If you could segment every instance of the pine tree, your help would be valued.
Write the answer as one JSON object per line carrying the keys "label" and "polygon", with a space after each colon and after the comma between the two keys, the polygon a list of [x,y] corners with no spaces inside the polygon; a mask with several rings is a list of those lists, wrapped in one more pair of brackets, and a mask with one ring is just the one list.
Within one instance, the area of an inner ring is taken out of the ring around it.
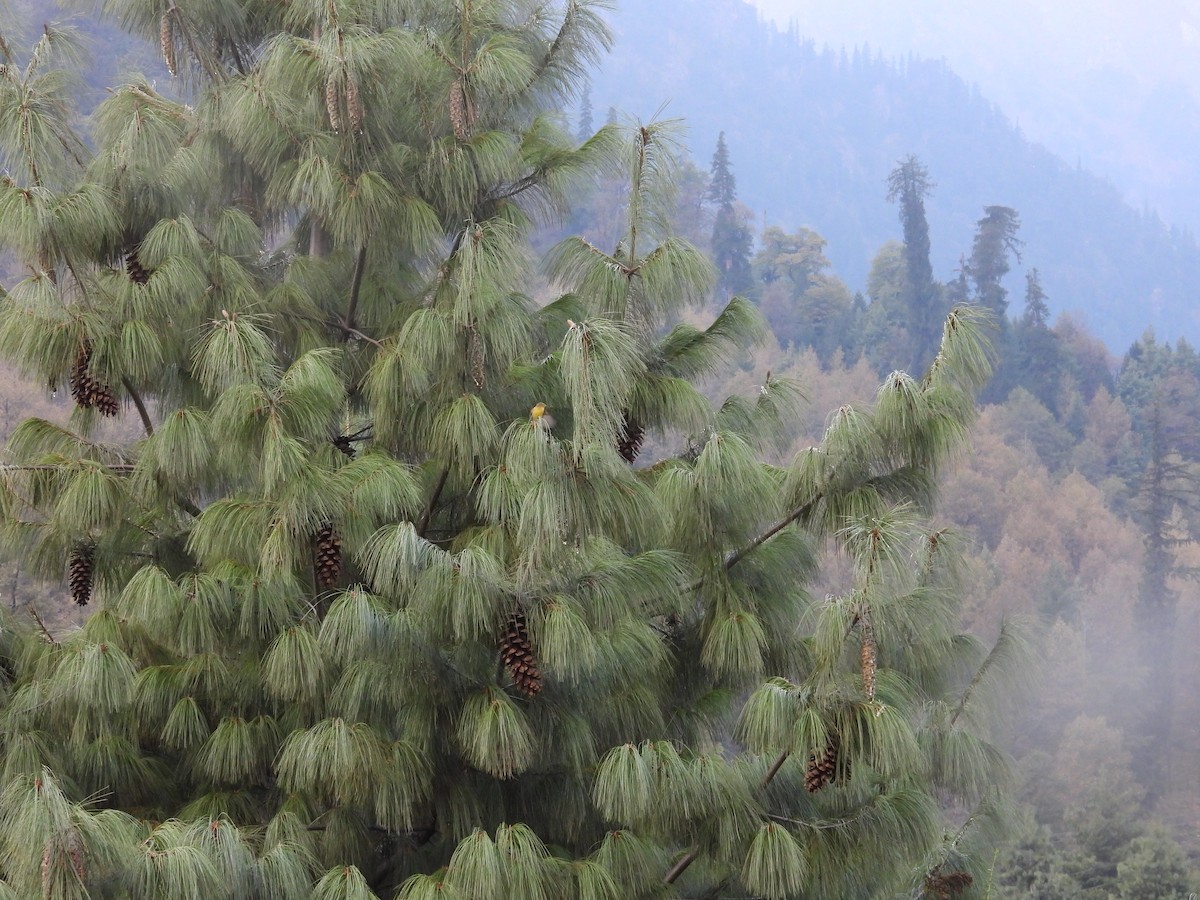
{"label": "pine tree", "polygon": [[577,134],[577,138],[580,143],[584,142],[594,134],[593,111],[590,86],[585,84],[581,97]]}
{"label": "pine tree", "polygon": [[889,174],[887,201],[900,204],[900,219],[903,231],[906,280],[904,302],[907,314],[905,324],[911,343],[910,357],[906,363],[913,372],[923,371],[936,353],[941,322],[944,317],[941,292],[934,282],[930,257],[930,242],[924,202],[934,186],[925,167],[916,156],[910,155]]}
{"label": "pine tree", "polygon": [[968,266],[969,275],[975,287],[975,299],[978,304],[991,312],[1002,325],[1007,323],[1007,291],[1000,282],[1010,269],[1009,253],[1019,261],[1022,242],[1016,236],[1020,226],[1019,217],[1016,211],[1008,207],[992,205],[985,208],[985,215],[978,222]]}
{"label": "pine tree", "polygon": [[[1059,337],[1049,326],[1049,310],[1037,268],[1032,268],[1026,275],[1025,308],[1013,329],[1013,350],[998,374],[1002,379],[1006,373],[1010,385],[1023,387],[1036,397],[1051,411],[1060,412],[1062,408],[1061,383],[1065,367]],[[1008,373],[1002,372],[1005,367],[1009,369]]]}
{"label": "pine tree", "polygon": [[[755,396],[712,404],[695,385],[763,330],[752,305],[734,298],[705,329],[678,318],[709,295],[716,273],[698,250],[673,236],[666,214],[680,144],[672,122],[603,129],[578,148],[549,115],[608,42],[598,3],[568,0],[556,12],[506,0],[253,7],[244,17],[214,5],[162,8],[128,0],[112,11],[162,50],[194,96],[184,105],[139,80],[112,91],[81,138],[55,60],[60,38],[48,29],[23,69],[4,69],[0,145],[10,174],[0,182],[0,233],[33,273],[8,287],[0,314],[0,352],[31,375],[62,384],[88,347],[87,374],[109,388],[143,436],[117,445],[96,435],[97,407],[78,406],[68,424],[28,419],[8,441],[2,509],[6,543],[96,611],[76,634],[0,627],[0,895],[55,898],[304,897],[626,898],[728,891],[774,897],[910,892],[951,871],[985,875],[1004,760],[985,732],[989,693],[1017,659],[1018,635],[1007,627],[991,649],[956,632],[954,540],[928,523],[938,473],[968,428],[989,363],[971,310],[953,310],[926,376],[891,375],[871,409],[838,409],[822,442],[783,467],[762,462],[798,391],[770,377]],[[564,204],[570,185],[619,158],[631,184],[621,238],[611,253],[575,237],[554,248],[543,270],[563,295],[535,305],[527,231],[537,212]],[[805,593],[822,540],[844,549],[857,573],[841,595],[818,601]],[[822,754],[833,778],[805,792],[808,761]],[[645,433],[674,449],[647,461],[637,454]],[[971,810],[966,826],[950,828],[949,800]]]}
{"label": "pine tree", "polygon": [[738,294],[747,292],[751,286],[751,233],[744,216],[736,201],[736,181],[732,169],[724,133],[721,131],[711,164],[708,198],[717,208],[711,239],[711,252],[718,271],[720,287],[724,292]]}

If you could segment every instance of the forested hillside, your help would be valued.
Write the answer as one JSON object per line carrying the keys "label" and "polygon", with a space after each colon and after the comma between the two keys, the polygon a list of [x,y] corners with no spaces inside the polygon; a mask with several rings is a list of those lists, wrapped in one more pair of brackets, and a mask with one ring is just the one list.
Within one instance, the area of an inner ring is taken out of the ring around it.
{"label": "forested hillside", "polygon": [[593,104],[601,113],[610,106],[645,118],[666,103],[666,114],[687,119],[694,153],[705,156],[723,130],[739,167],[743,200],[762,222],[790,230],[805,224],[827,238],[829,256],[839,273],[854,287],[864,284],[873,254],[889,235],[892,216],[878,189],[898,159],[913,152],[926,162],[936,186],[930,198],[934,266],[939,278],[950,280],[962,254],[969,253],[972,227],[986,205],[1000,204],[1020,210],[1031,265],[1039,268],[1054,312],[1073,310],[1111,347],[1124,349],[1149,325],[1166,339],[1200,340],[1200,314],[1193,299],[1200,294],[1200,255],[1194,237],[1126,204],[1117,188],[1027,142],[1013,122],[938,61],[886,59],[871,47],[816,47],[802,35],[781,33],[741,0],[664,0],[660,3],[621,6],[613,17],[617,38],[613,53],[594,73]]}

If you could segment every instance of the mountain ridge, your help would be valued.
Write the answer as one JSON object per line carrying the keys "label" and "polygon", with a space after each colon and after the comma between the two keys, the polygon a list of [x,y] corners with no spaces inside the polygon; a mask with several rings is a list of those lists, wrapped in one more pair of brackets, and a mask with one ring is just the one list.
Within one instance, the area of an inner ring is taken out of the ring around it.
{"label": "mountain ridge", "polygon": [[968,252],[974,227],[986,204],[1010,205],[1021,215],[1024,253],[1006,281],[1018,312],[1021,276],[1028,267],[1038,267],[1053,311],[1075,313],[1117,353],[1150,327],[1163,338],[1200,342],[1200,311],[1191,309],[1190,298],[1200,294],[1200,249],[1187,229],[1168,226],[1155,213],[1130,207],[1116,186],[1029,142],[1001,110],[939,60],[889,60],[871,48],[835,51],[776,27],[743,0],[662,0],[650,10],[619,7],[612,19],[617,38],[614,50],[593,76],[592,103],[647,117],[668,100],[667,113],[689,122],[693,156],[704,167],[719,132],[725,131],[742,200],[760,216],[757,225],[810,226],[828,240],[827,254],[853,289],[864,285],[871,258],[884,241],[900,237],[896,209],[885,202],[887,176],[898,160],[914,152],[925,163],[936,186],[928,206],[935,274],[950,281],[960,256]]}

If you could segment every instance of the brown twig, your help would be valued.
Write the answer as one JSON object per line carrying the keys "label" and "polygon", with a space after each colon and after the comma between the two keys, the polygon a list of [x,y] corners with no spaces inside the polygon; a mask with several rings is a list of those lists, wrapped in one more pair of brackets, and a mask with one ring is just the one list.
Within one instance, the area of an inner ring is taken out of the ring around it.
{"label": "brown twig", "polygon": [[53,646],[58,646],[59,643],[50,632],[34,606],[30,606],[29,609],[30,614],[36,622],[43,637],[47,642]]}
{"label": "brown twig", "polygon": [[[15,471],[56,471],[62,469],[67,463],[61,464],[0,464],[0,473]],[[134,464],[122,463],[113,463],[111,464],[96,464],[103,468],[110,471],[123,473],[132,472],[135,468]]]}
{"label": "brown twig", "polygon": [[356,314],[366,262],[367,252],[367,243],[364,241],[359,250],[356,257],[347,309],[343,322],[344,330],[349,334],[356,334]]}
{"label": "brown twig", "polygon": [[784,750],[775,761],[765,775],[760,784],[763,788],[767,787],[776,776],[790,755],[791,750]]}
{"label": "brown twig", "polygon": [[668,872],[663,879],[663,884],[673,884],[699,856],[699,848],[693,848],[686,853]]}
{"label": "brown twig", "polygon": [[147,436],[153,436],[154,432],[153,423],[143,400],[138,392],[130,381],[128,377],[122,376],[121,382],[137,410]]}
{"label": "brown twig", "polygon": [[433,493],[423,514],[417,530],[418,537],[424,537],[432,515],[434,508],[448,478],[450,470],[450,466],[448,463],[443,469]]}
{"label": "brown twig", "polygon": [[363,333],[340,319],[335,321],[337,327],[349,336],[365,341],[377,347],[382,347],[384,343]]}

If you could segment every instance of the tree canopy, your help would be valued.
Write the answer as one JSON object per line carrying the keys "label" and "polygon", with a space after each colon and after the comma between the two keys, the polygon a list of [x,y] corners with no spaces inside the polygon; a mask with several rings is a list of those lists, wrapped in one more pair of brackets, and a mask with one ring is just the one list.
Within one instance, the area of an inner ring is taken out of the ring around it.
{"label": "tree canopy", "polygon": [[[681,151],[675,122],[606,125],[580,145],[556,115],[609,40],[599,0],[301,4],[161,6],[133,0],[109,8],[129,29],[158,41],[187,103],[140,79],[113,89],[82,135],[63,84],[69,44],[49,27],[20,65],[6,64],[0,103],[0,233],[31,274],[8,286],[0,315],[0,353],[46,383],[69,386],[77,408],[68,424],[29,418],[10,437],[1,500],[5,543],[95,611],[76,634],[6,625],[0,631],[0,894],[53,897],[624,898],[732,890],[772,897],[847,897],[984,884],[1001,815],[1005,760],[989,734],[989,692],[1021,662],[1020,629],[1005,627],[991,646],[958,632],[955,536],[929,523],[939,473],[968,430],[990,362],[974,310],[953,309],[925,375],[889,374],[872,406],[836,408],[823,439],[780,466],[764,459],[799,398],[796,384],[768,376],[753,394],[712,401],[697,386],[763,331],[753,305],[736,297],[694,325],[681,314],[706,308],[717,274],[701,252],[675,235],[668,214]],[[565,206],[580,180],[621,171],[629,190],[615,247],[568,237],[537,264],[528,245],[531,222]],[[836,595],[809,595],[817,549],[826,540],[841,549],[853,572]],[[106,418],[137,421],[136,439],[102,430]],[[775,260],[778,277],[800,278],[791,262]]]}

